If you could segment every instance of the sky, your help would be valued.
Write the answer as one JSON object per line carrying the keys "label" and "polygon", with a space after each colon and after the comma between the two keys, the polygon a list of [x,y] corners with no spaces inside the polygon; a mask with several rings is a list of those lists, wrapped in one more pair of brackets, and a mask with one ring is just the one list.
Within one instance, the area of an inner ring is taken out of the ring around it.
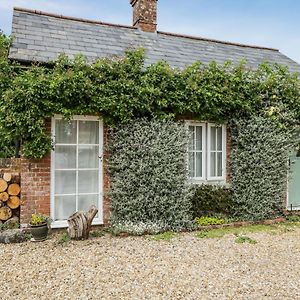
{"label": "sky", "polygon": [[[158,30],[191,35],[247,44],[265,46],[275,48],[296,61],[300,64],[300,0],[158,0]],[[11,33],[12,10],[14,6],[28,8],[77,17],[127,25],[132,25],[132,10],[128,0],[0,0],[0,28],[6,35]]]}

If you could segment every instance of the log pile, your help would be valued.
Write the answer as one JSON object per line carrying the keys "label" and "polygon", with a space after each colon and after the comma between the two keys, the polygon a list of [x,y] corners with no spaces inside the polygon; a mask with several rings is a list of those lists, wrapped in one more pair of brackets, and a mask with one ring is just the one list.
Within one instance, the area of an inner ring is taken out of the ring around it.
{"label": "log pile", "polygon": [[20,180],[19,176],[14,176],[10,173],[4,173],[0,181],[0,224],[7,222],[9,223],[9,219],[15,220],[19,220],[20,212],[20,194],[21,190],[20,185]]}

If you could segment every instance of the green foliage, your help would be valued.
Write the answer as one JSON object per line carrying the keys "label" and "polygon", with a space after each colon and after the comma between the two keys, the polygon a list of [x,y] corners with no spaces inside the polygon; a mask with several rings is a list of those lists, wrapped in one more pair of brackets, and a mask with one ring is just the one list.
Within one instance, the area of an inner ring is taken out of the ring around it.
{"label": "green foliage", "polygon": [[65,246],[66,245],[70,242],[71,239],[68,233],[66,232],[64,233],[63,233],[60,235],[59,236],[57,240],[57,244]]}
{"label": "green foliage", "polygon": [[200,226],[217,225],[220,225],[225,223],[225,220],[223,219],[218,218],[214,217],[203,216],[201,217],[197,217],[195,220],[196,224]]}
{"label": "green foliage", "polygon": [[112,131],[107,151],[110,153],[108,164],[110,177],[110,192],[112,215],[112,223],[121,224],[131,223],[157,227],[164,229],[178,229],[187,227],[192,224],[190,210],[190,191],[187,179],[187,161],[186,152],[188,140],[188,133],[184,126],[171,121],[165,121],[141,119],[137,119]]}
{"label": "green foliage", "polygon": [[300,222],[300,216],[298,215],[291,215],[286,217],[287,221],[292,222]]}
{"label": "green foliage", "polygon": [[3,223],[5,224],[0,224],[0,231],[8,230],[11,229],[15,229],[19,228],[20,224],[16,223]]}
{"label": "green foliage", "polygon": [[177,234],[173,232],[168,231],[168,232],[161,233],[153,236],[153,240],[160,241],[168,241],[168,242],[172,240],[173,238],[177,236]]}
{"label": "green foliage", "polygon": [[228,227],[220,228],[216,229],[202,230],[196,233],[196,237],[201,238],[220,238],[226,235],[244,236],[245,235],[249,233],[268,233],[272,234],[277,233],[283,233],[287,231],[287,229],[292,229],[295,227],[294,224],[286,222],[286,223],[279,224],[273,225],[259,225],[261,224],[253,225],[247,225],[239,227]]}
{"label": "green foliage", "polygon": [[[9,62],[8,57],[9,48],[11,44],[11,39],[7,37],[0,31],[0,115],[5,114],[3,105],[5,102],[3,98],[4,94],[6,90],[10,89],[11,86],[14,79],[17,75],[17,64]],[[7,132],[6,126],[4,122],[0,122],[0,157],[12,157],[14,153],[14,147],[15,141],[13,137]]]}
{"label": "green foliage", "polygon": [[286,186],[288,170],[287,158],[294,142],[291,132],[280,127],[273,121],[265,117],[255,116],[247,120],[237,121],[232,132],[232,145],[231,162],[234,211],[235,215],[243,219],[256,220],[271,218],[281,213],[284,208],[284,200],[286,196]]}
{"label": "green foliage", "polygon": [[50,217],[44,214],[37,213],[39,214],[32,214],[30,222],[31,225],[39,225],[46,224],[44,223],[50,224],[52,220],[51,219]]}
{"label": "green foliage", "polygon": [[230,188],[223,186],[218,185],[202,184],[202,185],[194,187],[194,195],[192,199],[192,208],[193,216],[196,217],[213,213],[223,213],[228,214],[232,212],[232,192]]}
{"label": "green foliage", "polygon": [[248,117],[262,112],[279,122],[287,118],[282,109],[293,111],[299,120],[300,113],[299,88],[297,74],[291,74],[283,67],[264,64],[255,71],[248,69],[244,63],[233,67],[229,62],[223,65],[218,65],[214,62],[208,65],[197,63],[183,70],[173,69],[164,61],[144,68],[144,51],[140,49],[135,51],[127,52],[123,59],[100,59],[92,64],[87,64],[86,59],[80,55],[72,61],[62,54],[50,69],[34,65],[24,70],[15,64],[10,64],[7,57],[10,40],[0,33],[0,142],[4,141],[0,155],[10,157],[13,153],[11,145],[17,140],[22,140],[22,154],[27,157],[40,158],[50,151],[52,144],[48,134],[44,129],[45,120],[55,114],[61,114],[68,118],[74,115],[96,114],[103,117],[107,124],[117,126],[139,117],[157,117],[161,119],[172,119],[188,114],[196,119],[221,122],[239,117]]}
{"label": "green foliage", "polygon": [[257,242],[256,240],[251,238],[247,236],[241,235],[242,236],[238,236],[235,240],[236,243],[243,243],[256,244]]}

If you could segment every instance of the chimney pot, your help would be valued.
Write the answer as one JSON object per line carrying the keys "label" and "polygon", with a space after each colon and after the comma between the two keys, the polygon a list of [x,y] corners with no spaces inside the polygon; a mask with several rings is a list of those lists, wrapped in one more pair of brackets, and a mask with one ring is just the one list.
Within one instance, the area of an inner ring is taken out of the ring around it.
{"label": "chimney pot", "polygon": [[130,4],[132,5],[133,9],[133,26],[147,32],[156,32],[157,30],[157,0],[130,0]]}

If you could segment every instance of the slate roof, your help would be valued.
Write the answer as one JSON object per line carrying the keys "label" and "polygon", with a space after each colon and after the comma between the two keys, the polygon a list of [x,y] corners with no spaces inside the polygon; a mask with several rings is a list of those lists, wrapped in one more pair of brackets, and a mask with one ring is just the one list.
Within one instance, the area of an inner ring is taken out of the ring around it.
{"label": "slate roof", "polygon": [[152,33],[143,32],[133,27],[105,23],[98,21],[79,19],[19,8],[15,8],[13,14],[12,33],[15,39],[10,51],[10,58],[25,62],[37,61],[46,63],[55,59],[61,53],[66,53],[70,58],[79,53],[84,54],[90,62],[99,57],[123,56],[126,49],[133,49],[139,47],[144,47],[146,51],[146,66],[161,60],[167,60],[171,66],[181,68],[191,64],[198,60],[207,63],[213,60],[222,64],[227,60],[231,60],[236,63],[243,59],[247,59],[249,67],[255,68],[264,61],[286,65],[293,72],[300,72],[300,65],[295,62],[275,49],[219,41],[202,38],[179,35],[162,32]]}

